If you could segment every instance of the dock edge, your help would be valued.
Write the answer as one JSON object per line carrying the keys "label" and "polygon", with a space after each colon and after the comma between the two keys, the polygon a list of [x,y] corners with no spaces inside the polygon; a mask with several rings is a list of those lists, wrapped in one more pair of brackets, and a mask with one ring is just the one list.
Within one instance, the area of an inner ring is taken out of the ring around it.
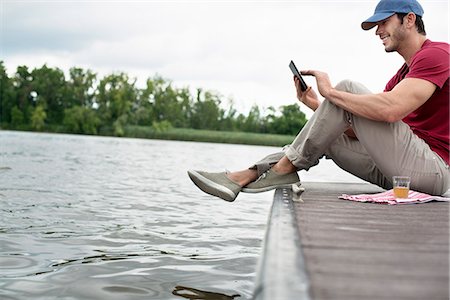
{"label": "dock edge", "polygon": [[294,299],[299,300],[310,300],[310,294],[309,282],[305,267],[304,258],[300,240],[300,235],[296,220],[296,216],[294,212],[293,193],[291,188],[278,188],[275,192],[272,206],[268,221],[262,253],[260,258],[254,292],[252,300],[290,300]]}

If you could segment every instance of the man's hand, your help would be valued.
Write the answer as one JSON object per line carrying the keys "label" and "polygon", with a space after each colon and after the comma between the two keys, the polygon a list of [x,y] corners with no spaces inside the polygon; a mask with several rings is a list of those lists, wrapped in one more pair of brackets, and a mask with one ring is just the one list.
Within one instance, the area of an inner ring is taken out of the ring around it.
{"label": "man's hand", "polygon": [[318,98],[316,93],[309,85],[306,91],[302,91],[301,88],[300,80],[295,76],[294,77],[294,82],[296,89],[297,96],[298,100],[305,104],[307,106],[314,111],[317,109],[320,104],[320,102]]}
{"label": "man's hand", "polygon": [[331,84],[329,77],[327,73],[315,70],[310,70],[306,71],[302,71],[301,74],[306,75],[311,75],[315,77],[316,79],[318,90],[321,95],[325,98],[329,98],[330,93],[333,89],[333,87]]}

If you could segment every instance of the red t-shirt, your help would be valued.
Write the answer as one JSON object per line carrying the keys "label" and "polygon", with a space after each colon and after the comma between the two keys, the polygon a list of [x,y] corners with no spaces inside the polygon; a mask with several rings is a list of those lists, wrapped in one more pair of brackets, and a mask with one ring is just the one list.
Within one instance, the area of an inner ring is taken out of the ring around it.
{"label": "red t-shirt", "polygon": [[413,57],[410,66],[404,64],[393,78],[386,85],[385,91],[390,91],[404,78],[417,78],[426,80],[431,82],[437,86],[436,90],[430,98],[419,108],[405,117],[402,121],[408,124],[414,133],[428,144],[430,148],[450,164],[449,155],[449,104],[450,100],[449,89],[449,77],[450,49],[448,43],[434,42],[426,40],[419,51]]}

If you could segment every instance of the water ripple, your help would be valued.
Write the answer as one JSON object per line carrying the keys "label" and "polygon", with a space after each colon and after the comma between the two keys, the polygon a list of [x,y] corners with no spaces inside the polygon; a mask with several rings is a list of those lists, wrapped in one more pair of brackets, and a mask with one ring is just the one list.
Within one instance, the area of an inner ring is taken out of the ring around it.
{"label": "water ripple", "polygon": [[2,158],[8,163],[0,168],[0,299],[58,299],[62,296],[73,299],[179,299],[191,294],[212,297],[203,299],[231,299],[237,295],[242,299],[250,299],[259,254],[272,195],[268,193],[259,195],[243,195],[234,203],[224,202],[199,192],[186,175],[186,170],[192,168],[217,170],[243,168],[255,157],[273,152],[274,148],[260,147],[112,138],[28,133],[0,131],[2,142]]}

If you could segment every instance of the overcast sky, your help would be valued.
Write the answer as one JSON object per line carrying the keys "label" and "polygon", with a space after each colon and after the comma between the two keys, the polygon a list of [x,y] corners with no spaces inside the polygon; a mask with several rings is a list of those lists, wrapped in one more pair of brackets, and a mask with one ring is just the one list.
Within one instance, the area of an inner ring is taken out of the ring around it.
{"label": "overcast sky", "polygon": [[[239,112],[245,112],[254,104],[263,107],[292,104],[296,101],[292,78],[288,65],[292,58],[300,69],[316,69],[328,72],[333,83],[348,78],[360,81],[374,92],[382,91],[386,83],[404,61],[397,53],[385,53],[381,40],[375,34],[375,30],[363,31],[359,24],[373,13],[378,0],[346,1],[179,1],[38,1],[0,0],[1,22],[0,58],[5,64],[10,75],[20,64],[35,68],[46,64],[51,67],[59,67],[65,71],[74,66],[92,70],[101,76],[120,71],[138,79],[138,86],[143,87],[145,80],[156,73],[172,81],[176,87],[200,88],[217,91],[226,98],[232,98]],[[447,0],[421,0],[425,13],[423,18],[429,39],[449,42],[449,5]],[[307,76],[306,81],[314,86],[313,78]]]}

